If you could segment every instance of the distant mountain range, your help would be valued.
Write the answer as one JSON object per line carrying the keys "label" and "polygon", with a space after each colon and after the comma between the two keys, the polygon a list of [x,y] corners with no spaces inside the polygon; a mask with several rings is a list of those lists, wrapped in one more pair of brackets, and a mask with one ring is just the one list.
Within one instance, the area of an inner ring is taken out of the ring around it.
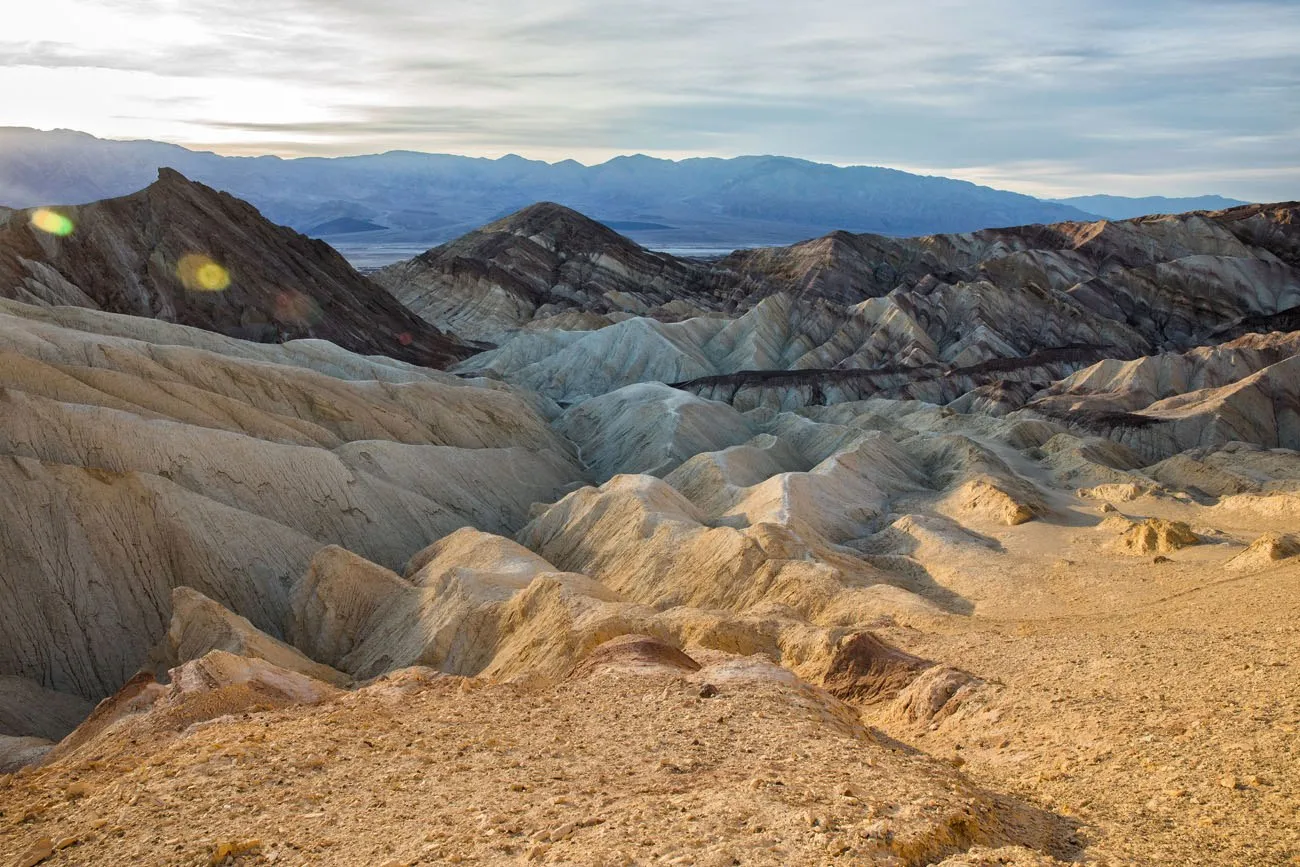
{"label": "distant mountain range", "polygon": [[0,128],[0,204],[15,207],[84,202],[128,194],[152,183],[160,166],[172,167],[193,179],[248,200],[272,220],[321,237],[345,236],[371,243],[399,243],[433,246],[539,201],[553,201],[589,214],[652,246],[683,243],[751,245],[794,242],[838,229],[905,235],[973,230],[985,227],[1090,218],[1076,208],[946,178],[921,176],[883,168],[844,168],[781,157],[706,158],[671,161],[642,156],[620,157],[590,168],[571,160],[553,164],[508,155],[497,160],[408,152],[336,158],[225,157],[152,141],[107,141],[79,132]]}
{"label": "distant mountain range", "polygon": [[[1146,212],[1196,209],[1202,204],[1172,205],[1173,200],[1129,200],[1101,196],[1055,203],[957,180],[873,167],[841,167],[775,156],[665,160],[641,155],[621,157],[590,167],[570,160],[552,164],[511,156],[493,159],[409,152],[333,158],[228,157],[153,141],[112,141],[73,131],[0,128],[0,205],[15,207],[88,202],[128,194],[151,184],[160,167],[173,167],[188,177],[251,202],[271,220],[340,244],[340,249],[385,246],[416,251],[448,240],[539,201],[555,202],[587,213],[650,247],[739,247],[789,243],[839,230],[901,236],[971,231],[983,228],[1125,216]],[[1225,207],[1233,201],[1216,197],[1208,207]]]}
{"label": "distant mountain range", "polygon": [[1156,196],[1134,198],[1108,195],[1090,195],[1052,200],[1057,203],[1077,208],[1108,219],[1120,220],[1155,214],[1174,214],[1205,210],[1216,211],[1247,204],[1243,201],[1216,195],[1176,198]]}

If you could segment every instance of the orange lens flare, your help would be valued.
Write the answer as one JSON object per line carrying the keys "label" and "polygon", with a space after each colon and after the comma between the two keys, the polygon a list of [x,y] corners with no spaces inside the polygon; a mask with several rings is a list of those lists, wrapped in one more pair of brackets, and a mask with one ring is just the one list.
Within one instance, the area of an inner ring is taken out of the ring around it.
{"label": "orange lens flare", "polygon": [[230,286],[231,278],[228,270],[204,254],[188,254],[182,257],[177,267],[177,276],[187,290],[198,292],[221,292]]}
{"label": "orange lens flare", "polygon": [[33,211],[30,222],[33,227],[43,232],[61,237],[71,234],[74,229],[74,224],[71,219],[50,209],[43,208]]}
{"label": "orange lens flare", "polygon": [[286,290],[278,294],[275,300],[274,317],[277,321],[287,324],[310,327],[319,323],[322,318],[322,312],[318,303],[310,297],[294,290]]}

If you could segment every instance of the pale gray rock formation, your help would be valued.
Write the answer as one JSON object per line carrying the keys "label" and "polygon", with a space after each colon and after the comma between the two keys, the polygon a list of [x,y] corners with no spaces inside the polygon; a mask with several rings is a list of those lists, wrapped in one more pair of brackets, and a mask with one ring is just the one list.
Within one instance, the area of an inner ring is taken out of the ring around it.
{"label": "pale gray rock formation", "polygon": [[[1233,383],[1296,354],[1293,340],[1251,335],[1218,348],[1224,338],[1290,323],[1300,298],[1293,205],[1279,205],[1112,222],[1070,223],[908,239],[839,233],[787,248],[741,251],[714,266],[714,271],[741,274],[748,290],[733,305],[675,323],[640,304],[612,312],[631,318],[616,322],[571,321],[579,330],[533,327],[505,336],[500,348],[463,362],[459,370],[501,378],[568,404],[642,381],[673,382],[705,398],[730,402],[742,411],[763,407],[780,411],[880,397],[917,400],[1003,415],[1028,407],[1082,429],[1115,434],[1154,461],[1191,446],[1216,444],[1231,434],[1283,446],[1287,442],[1219,412],[1221,394],[1193,413],[1176,402],[1177,422],[1137,432],[1142,419],[1120,430],[1108,413],[1134,413],[1159,400]],[[1245,404],[1264,412],[1262,400],[1236,394],[1228,403]],[[1291,396],[1284,389],[1276,402],[1284,410]]]}
{"label": "pale gray rock formation", "polygon": [[338,546],[327,546],[316,553],[306,571],[295,585],[287,633],[293,643],[314,658],[338,667],[368,633],[379,612],[394,595],[409,588],[409,584],[392,571]]}
{"label": "pale gray rock formation", "polygon": [[1063,487],[1091,487],[1104,484],[1135,484],[1141,486],[1152,485],[1152,479],[1137,472],[1145,463],[1139,455],[1127,446],[1099,436],[1083,436],[1064,432],[1051,437],[1036,451],[1036,456],[1050,471],[1054,483]]}
{"label": "pale gray rock formation", "polygon": [[756,431],[748,420],[729,405],[702,399],[657,383],[645,383],[629,386],[586,401],[570,409],[556,421],[555,427],[579,447],[581,456],[598,480],[605,481],[619,472],[665,475],[687,459],[701,452],[713,451],[748,440]]}
{"label": "pale gray rock formation", "polygon": [[1054,384],[1033,402],[1033,408],[1045,411],[1136,412],[1160,400],[1189,392],[1215,388],[1231,384],[1300,353],[1300,332],[1286,334],[1250,335],[1215,346],[1197,348],[1181,354],[1171,353],[1125,361],[1112,359],[1099,362]]}
{"label": "pale gray rock formation", "polygon": [[1231,442],[1217,449],[1191,449],[1147,468],[1146,473],[1172,489],[1199,493],[1212,497],[1221,497],[1239,494],[1300,490],[1300,452],[1288,449],[1267,449],[1252,443]]}
{"label": "pale gray rock formation", "polygon": [[695,319],[680,323],[666,324],[639,316],[593,332],[523,332],[498,349],[470,359],[456,370],[466,373],[498,373],[507,381],[563,402],[571,402],[641,382],[673,382],[712,374],[716,368],[702,347],[728,324],[721,319]]}
{"label": "pale gray rock formation", "polygon": [[804,536],[838,543],[873,533],[876,522],[889,511],[890,498],[900,493],[922,490],[926,487],[923,470],[889,437],[878,432],[856,433],[850,443],[810,467],[810,453],[801,453],[790,443],[797,438],[762,435],[749,444],[712,453],[699,454],[665,478],[702,510],[707,523],[742,528],[762,523],[788,525]]}
{"label": "pale gray rock formation", "polygon": [[[498,655],[512,656],[509,646],[525,629],[517,622],[534,616],[537,609],[573,596],[612,602],[616,597],[586,576],[561,573],[543,558],[505,538],[465,528],[441,539],[412,561],[420,564],[407,580],[339,550],[323,550],[296,591],[297,618],[292,633],[337,666],[363,679],[395,669],[419,664],[455,674],[474,675],[491,668]],[[566,636],[558,634],[549,654],[564,646]],[[567,657],[559,666],[573,662]]]}
{"label": "pale gray rock formation", "polygon": [[8,774],[42,761],[55,745],[52,741],[36,737],[15,737],[0,735],[0,774]]}
{"label": "pale gray rock formation", "polygon": [[7,616],[0,634],[0,671],[93,701],[112,693],[142,665],[173,619],[172,589],[189,586],[276,640],[284,635],[292,587],[321,546],[340,543],[396,568],[440,536],[469,524],[511,533],[526,523],[532,502],[552,500],[581,476],[572,447],[519,394],[492,383],[483,386],[399,362],[357,356],[329,344],[297,341],[283,346],[257,345],[160,321],[66,308],[40,308],[7,301],[0,314],[0,565]]}
{"label": "pale gray rock formation", "polygon": [[57,690],[96,700],[112,692],[132,675],[167,629],[172,586],[192,586],[274,635],[287,601],[287,588],[319,543],[274,521],[220,504],[155,475],[109,472],[4,455],[0,460],[0,589],[7,600],[6,627],[0,634],[0,671],[34,679]]}
{"label": "pale gray rock formation", "polygon": [[518,535],[519,540],[560,568],[588,575],[626,599],[659,609],[677,606],[745,612],[771,603],[788,607],[805,619],[836,618],[851,610],[865,619],[900,606],[924,611],[926,604],[910,594],[893,592],[884,575],[856,558],[839,552],[816,534],[800,539],[797,526],[763,522],[740,528],[725,526],[710,527],[698,508],[665,482],[643,475],[622,475],[597,488],[578,490],[545,511]]}
{"label": "pale gray rock formation", "polygon": [[2,675],[0,679],[0,737],[32,737],[52,741],[56,741],[74,729],[89,712],[93,705],[80,697],[43,688],[34,681],[10,675]]}
{"label": "pale gray rock formation", "polygon": [[1293,355],[1228,383],[1178,392],[1175,387],[1165,387],[1173,393],[1131,412],[1106,410],[1104,406],[1139,400],[1143,398],[1115,398],[1114,391],[1095,400],[1073,396],[1048,396],[1043,403],[1031,402],[1029,410],[1068,420],[1124,444],[1154,463],[1192,448],[1217,448],[1238,440],[1270,448],[1299,449],[1300,440],[1300,355]]}
{"label": "pale gray rock formation", "polygon": [[260,631],[245,618],[238,616],[202,594],[187,587],[177,587],[172,592],[172,619],[165,639],[154,655],[165,671],[204,657],[214,650],[265,661],[280,668],[308,676],[336,686],[347,686],[351,679],[343,673],[313,661],[295,648]]}

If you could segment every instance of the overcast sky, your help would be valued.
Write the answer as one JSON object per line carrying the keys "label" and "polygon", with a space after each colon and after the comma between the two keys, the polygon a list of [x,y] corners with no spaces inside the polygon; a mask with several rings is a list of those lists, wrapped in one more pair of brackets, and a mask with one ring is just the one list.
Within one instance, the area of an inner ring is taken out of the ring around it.
{"label": "overcast sky", "polygon": [[1110,192],[1129,195],[1218,193],[1254,200],[1300,199],[1300,0],[879,0],[653,0],[456,0],[40,0],[7,7],[0,37],[0,125],[73,128],[112,138],[154,138],[231,153],[352,154],[400,148],[491,156],[512,152],[548,160],[572,157],[588,163],[634,151],[667,157],[775,153],[843,164],[881,165],[958,177],[1040,195]]}

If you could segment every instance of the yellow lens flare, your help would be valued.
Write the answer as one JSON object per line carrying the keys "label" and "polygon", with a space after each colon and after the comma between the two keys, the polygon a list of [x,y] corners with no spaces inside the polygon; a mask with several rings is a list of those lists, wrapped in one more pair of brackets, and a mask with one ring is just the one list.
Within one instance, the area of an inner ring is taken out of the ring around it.
{"label": "yellow lens flare", "polygon": [[228,288],[232,280],[228,270],[204,254],[197,254],[184,255],[178,264],[177,275],[185,288],[190,291],[201,292],[220,292]]}
{"label": "yellow lens flare", "polygon": [[47,208],[40,208],[33,212],[30,221],[33,227],[43,232],[61,237],[71,234],[75,228],[72,220],[65,216]]}

